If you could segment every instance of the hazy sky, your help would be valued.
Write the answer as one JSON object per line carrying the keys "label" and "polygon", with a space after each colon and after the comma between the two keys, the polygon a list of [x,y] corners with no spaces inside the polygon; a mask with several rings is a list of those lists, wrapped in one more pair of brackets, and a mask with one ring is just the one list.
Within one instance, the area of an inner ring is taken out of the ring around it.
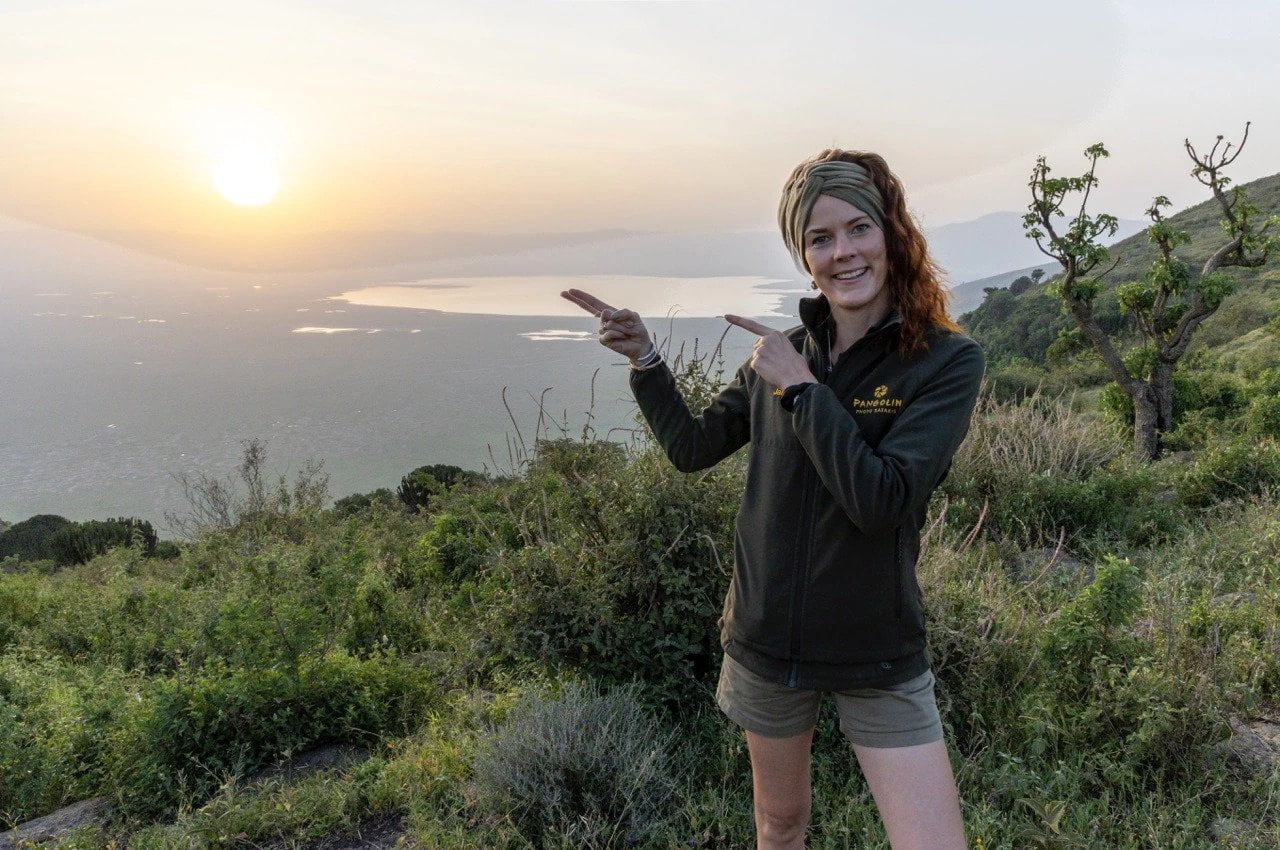
{"label": "hazy sky", "polygon": [[[1180,144],[1185,136],[1207,147],[1220,132],[1237,141],[1246,120],[1254,122],[1249,143],[1233,173],[1239,182],[1280,171],[1280,3],[1270,0],[1203,2],[851,2],[391,2],[387,0],[98,0],[1,0],[0,5],[0,216],[66,229],[157,228],[203,233],[384,229],[546,232],[606,228],[716,230],[772,226],[779,186],[794,163],[828,145],[877,150],[899,171],[918,215],[930,226],[1026,206],[1026,178],[1037,154],[1046,154],[1057,173],[1077,172],[1086,146],[1104,140],[1113,155],[1102,167],[1098,207],[1136,219],[1155,193],[1168,194],[1178,207],[1205,199]],[[237,207],[213,190],[210,174],[231,149],[247,150],[279,168],[280,194],[265,207]]]}

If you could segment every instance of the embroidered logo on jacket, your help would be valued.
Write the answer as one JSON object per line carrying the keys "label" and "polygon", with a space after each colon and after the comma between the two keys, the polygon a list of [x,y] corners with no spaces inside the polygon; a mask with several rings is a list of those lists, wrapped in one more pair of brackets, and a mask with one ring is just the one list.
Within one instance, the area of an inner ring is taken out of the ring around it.
{"label": "embroidered logo on jacket", "polygon": [[888,397],[889,389],[886,384],[875,387],[872,398],[852,398],[851,405],[855,413],[875,413],[890,414],[898,412],[901,408],[903,403],[902,398]]}

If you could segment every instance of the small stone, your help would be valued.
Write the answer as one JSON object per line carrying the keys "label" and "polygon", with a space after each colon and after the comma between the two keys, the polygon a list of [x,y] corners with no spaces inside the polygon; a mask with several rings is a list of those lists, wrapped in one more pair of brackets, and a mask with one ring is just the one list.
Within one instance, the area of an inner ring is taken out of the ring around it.
{"label": "small stone", "polygon": [[1253,592],[1247,591],[1233,592],[1223,594],[1213,597],[1210,604],[1214,606],[1226,606],[1233,609],[1238,607],[1242,604],[1250,604],[1255,601],[1256,596]]}
{"label": "small stone", "polygon": [[1210,837],[1216,842],[1230,846],[1246,841],[1254,834],[1254,825],[1248,822],[1230,818],[1217,818],[1210,824],[1209,831]]}
{"label": "small stone", "polygon": [[1064,550],[1059,551],[1052,547],[1044,547],[1023,551],[1015,557],[1013,567],[1013,577],[1019,581],[1026,582],[1032,581],[1044,571],[1046,566],[1057,552],[1057,556],[1048,575],[1056,580],[1067,579],[1079,579],[1090,583],[1094,577],[1094,567],[1075,558]]}
{"label": "small stone", "polygon": [[1248,774],[1259,776],[1267,776],[1280,767],[1280,722],[1268,718],[1247,720],[1233,715],[1229,720],[1232,732],[1230,737],[1215,746],[1215,750],[1225,757],[1230,765]]}
{"label": "small stone", "polygon": [[346,769],[368,759],[371,754],[367,748],[346,744],[331,744],[314,748],[298,754],[289,759],[263,769],[244,780],[249,785],[259,784],[276,779],[288,785],[327,769]]}
{"label": "small stone", "polygon": [[107,820],[107,797],[98,797],[75,803],[54,812],[19,825],[14,829],[0,834],[0,850],[9,850],[25,843],[40,843],[54,838],[73,829],[84,827],[103,827]]}

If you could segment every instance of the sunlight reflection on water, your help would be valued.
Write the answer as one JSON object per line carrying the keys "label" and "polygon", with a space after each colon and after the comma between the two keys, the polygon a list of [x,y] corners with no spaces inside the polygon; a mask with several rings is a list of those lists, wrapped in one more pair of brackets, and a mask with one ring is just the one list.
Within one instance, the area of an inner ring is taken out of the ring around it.
{"label": "sunlight reflection on water", "polygon": [[438,279],[391,283],[348,291],[328,299],[362,306],[410,308],[455,313],[516,316],[585,316],[584,312],[558,294],[569,287],[586,291],[616,307],[629,307],[645,317],[658,318],[673,314],[684,318],[722,316],[725,312],[758,317],[782,316],[778,309],[785,295],[793,290],[776,288],[782,281],[760,277],[713,277],[695,278],[595,275],[567,276],[487,277]]}

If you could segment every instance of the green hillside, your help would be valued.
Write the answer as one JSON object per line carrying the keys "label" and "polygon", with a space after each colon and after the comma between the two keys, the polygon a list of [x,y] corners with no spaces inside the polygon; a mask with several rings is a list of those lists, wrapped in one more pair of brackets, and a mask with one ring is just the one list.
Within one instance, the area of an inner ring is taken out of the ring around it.
{"label": "green hillside", "polygon": [[[1280,349],[1257,331],[1271,319],[1280,300],[1280,265],[1274,260],[1259,269],[1229,268],[1225,271],[1237,281],[1238,289],[1199,329],[1191,347],[1209,356],[1202,363],[1217,362],[1229,369],[1244,367],[1253,374],[1267,367],[1280,365]],[[1040,285],[1017,295],[1007,290],[990,291],[981,305],[958,320],[985,349],[990,362],[997,365],[1025,361],[1037,367],[1050,367],[1046,351],[1062,330],[1074,326],[1057,299],[1044,292],[1053,278],[1048,278]],[[1111,246],[1112,257],[1121,259],[1115,269],[1104,279],[1105,289],[1095,300],[1095,311],[1103,327],[1112,333],[1132,331],[1132,324],[1120,313],[1114,293],[1117,284],[1141,279],[1159,253],[1144,231]],[[1220,205],[1211,198],[1169,217],[1172,224],[1190,235],[1191,241],[1177,251],[1196,275],[1212,252],[1223,244]],[[1245,184],[1249,200],[1267,214],[1280,213],[1280,173]],[[1094,369],[1092,378],[1103,379],[1103,373]]]}
{"label": "green hillside", "polygon": [[[0,568],[0,831],[79,801],[97,799],[102,816],[59,839],[59,848],[332,847],[741,849],[752,842],[751,778],[744,736],[713,707],[720,650],[716,639],[745,467],[741,454],[710,470],[684,476],[647,440],[623,446],[590,438],[542,441],[504,477],[408,474],[399,489],[345,497],[329,508],[316,476],[267,499],[229,492],[231,524],[210,526],[163,557],[149,557],[139,541],[70,566],[12,556]],[[1280,444],[1259,432],[1185,459],[1146,465],[1130,461],[1118,430],[1044,396],[1005,401],[982,398],[967,439],[933,502],[919,572],[938,696],[972,847],[1273,848],[1280,845],[1280,744],[1269,750],[1280,711]],[[871,794],[828,705],[815,734],[812,848],[888,847]],[[329,743],[363,755],[300,778],[260,771]],[[680,381],[695,404],[715,389],[698,363]]]}

